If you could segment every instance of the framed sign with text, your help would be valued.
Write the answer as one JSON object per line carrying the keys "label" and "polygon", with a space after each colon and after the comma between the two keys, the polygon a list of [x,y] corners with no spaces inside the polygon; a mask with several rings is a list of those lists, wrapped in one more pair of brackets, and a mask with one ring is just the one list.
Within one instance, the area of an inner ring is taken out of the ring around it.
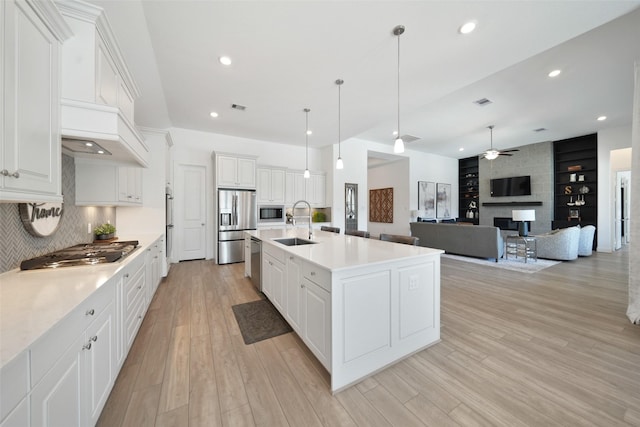
{"label": "framed sign with text", "polygon": [[63,212],[63,203],[20,203],[19,208],[20,218],[27,232],[32,235],[38,237],[46,237],[52,235],[58,228]]}

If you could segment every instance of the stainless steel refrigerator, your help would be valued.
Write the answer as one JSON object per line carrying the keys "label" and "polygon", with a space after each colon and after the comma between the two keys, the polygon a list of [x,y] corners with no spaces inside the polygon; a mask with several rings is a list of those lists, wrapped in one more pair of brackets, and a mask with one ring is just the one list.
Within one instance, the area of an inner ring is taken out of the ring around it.
{"label": "stainless steel refrigerator", "polygon": [[218,192],[218,264],[224,264],[240,262],[244,262],[244,231],[249,230],[256,230],[257,216],[256,194],[255,190],[232,190],[220,189]]}

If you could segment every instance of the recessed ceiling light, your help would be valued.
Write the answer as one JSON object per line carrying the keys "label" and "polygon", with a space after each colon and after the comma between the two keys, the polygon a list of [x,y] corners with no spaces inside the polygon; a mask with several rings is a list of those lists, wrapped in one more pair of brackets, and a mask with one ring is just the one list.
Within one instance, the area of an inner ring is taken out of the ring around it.
{"label": "recessed ceiling light", "polygon": [[306,133],[308,135],[312,135],[312,130],[307,130]]}
{"label": "recessed ceiling light", "polygon": [[91,142],[87,142],[86,141],[85,146],[90,147],[94,146],[93,145],[93,143]]}
{"label": "recessed ceiling light", "polygon": [[460,152],[464,151],[464,148],[462,147],[460,148],[459,149]]}
{"label": "recessed ceiling light", "polygon": [[469,21],[461,26],[459,29],[459,33],[464,34],[468,34],[474,31],[477,25],[475,21]]}
{"label": "recessed ceiling light", "polygon": [[596,119],[599,121],[603,121],[607,119],[607,116],[600,116]]}
{"label": "recessed ceiling light", "polygon": [[222,56],[220,57],[219,58],[219,62],[224,65],[226,66],[231,65],[232,62],[230,57],[226,56]]}
{"label": "recessed ceiling light", "polygon": [[220,115],[216,112],[211,112],[210,115],[212,118],[216,118]]}
{"label": "recessed ceiling light", "polygon": [[549,72],[548,76],[554,78],[552,77],[556,77],[561,74],[561,70],[557,69],[550,72]]}
{"label": "recessed ceiling light", "polygon": [[104,154],[104,151],[102,150],[98,150],[97,153],[100,154]]}
{"label": "recessed ceiling light", "polygon": [[394,130],[392,133],[393,136],[396,136],[398,133],[399,132]]}

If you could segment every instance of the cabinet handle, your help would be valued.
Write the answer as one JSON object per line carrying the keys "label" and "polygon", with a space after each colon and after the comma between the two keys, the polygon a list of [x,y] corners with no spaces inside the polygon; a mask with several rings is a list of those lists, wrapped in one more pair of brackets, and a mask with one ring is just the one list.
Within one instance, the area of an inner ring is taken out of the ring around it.
{"label": "cabinet handle", "polygon": [[94,342],[96,342],[98,338],[97,335],[90,338],[90,340]]}
{"label": "cabinet handle", "polygon": [[151,251],[151,248],[148,248],[147,251]]}
{"label": "cabinet handle", "polygon": [[86,311],[85,314],[86,315],[91,315],[91,316],[95,314],[95,310],[94,309],[90,309]]}
{"label": "cabinet handle", "polygon": [[125,276],[123,277],[128,278],[129,276],[129,274],[127,273],[123,275]]}
{"label": "cabinet handle", "polygon": [[141,289],[142,285],[141,285],[137,287],[137,289]]}
{"label": "cabinet handle", "polygon": [[157,259],[158,257],[159,256],[155,256],[154,259]]}
{"label": "cabinet handle", "polygon": [[316,275],[315,271],[311,271],[310,275],[311,273],[311,276],[315,276]]}
{"label": "cabinet handle", "polygon": [[289,259],[292,260],[295,258],[292,256],[290,256]]}
{"label": "cabinet handle", "polygon": [[305,288],[305,285],[304,284],[300,284],[301,289],[302,288]]}
{"label": "cabinet handle", "polygon": [[6,177],[10,177],[19,178],[20,175],[18,171],[16,171],[13,173],[8,173],[10,172],[6,169],[2,169],[4,170],[0,171],[0,175],[2,175]]}
{"label": "cabinet handle", "polygon": [[139,314],[138,319],[142,319],[142,315],[140,315]]}
{"label": "cabinet handle", "polygon": [[128,198],[130,199],[134,197],[130,195],[127,195],[127,199]]}
{"label": "cabinet handle", "polygon": [[91,342],[88,343],[84,345],[83,346],[83,350],[90,350],[92,346]]}

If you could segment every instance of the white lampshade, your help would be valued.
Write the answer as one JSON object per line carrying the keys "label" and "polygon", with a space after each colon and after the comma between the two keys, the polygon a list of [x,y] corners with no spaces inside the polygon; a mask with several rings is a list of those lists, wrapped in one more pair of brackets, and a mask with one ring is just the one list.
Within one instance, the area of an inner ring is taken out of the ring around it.
{"label": "white lampshade", "polygon": [[512,217],[513,221],[535,221],[535,210],[512,210]]}
{"label": "white lampshade", "polygon": [[402,139],[403,138],[398,138],[395,140],[394,147],[394,153],[403,153],[405,149],[404,147],[404,143]]}

